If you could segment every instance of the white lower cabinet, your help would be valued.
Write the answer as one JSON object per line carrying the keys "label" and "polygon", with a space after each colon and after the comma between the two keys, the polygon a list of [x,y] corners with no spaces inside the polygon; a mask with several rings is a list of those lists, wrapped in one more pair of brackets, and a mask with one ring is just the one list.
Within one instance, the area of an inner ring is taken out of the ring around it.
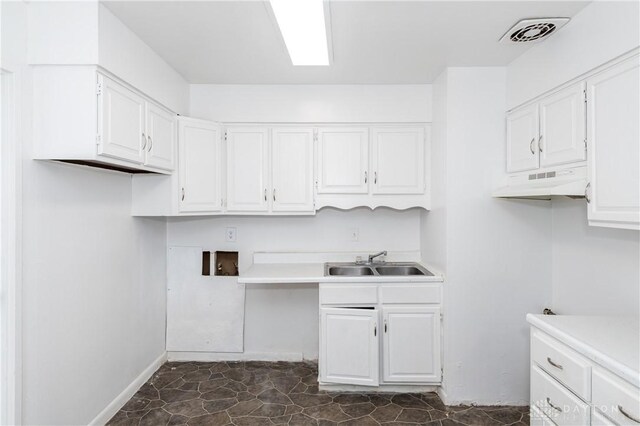
{"label": "white lower cabinet", "polygon": [[531,425],[575,425],[579,426],[592,425],[640,425],[640,389],[587,358],[559,340],[536,328],[532,328],[531,337],[531,382],[530,403]]}
{"label": "white lower cabinet", "polygon": [[326,382],[362,385],[369,386],[378,386],[379,376],[378,360],[379,356],[378,315],[378,310],[374,308],[321,308],[321,324],[320,345],[322,352],[321,358],[322,362],[320,369],[321,381]]}
{"label": "white lower cabinet", "polygon": [[440,332],[440,307],[405,307],[383,306],[383,381],[388,382],[436,382],[440,380],[440,349],[438,336]]}
{"label": "white lower cabinet", "polygon": [[387,284],[359,283],[355,284],[320,284],[320,328],[319,381],[323,384],[342,384],[372,386],[395,385],[436,385],[442,381],[441,360],[441,285],[437,283]]}

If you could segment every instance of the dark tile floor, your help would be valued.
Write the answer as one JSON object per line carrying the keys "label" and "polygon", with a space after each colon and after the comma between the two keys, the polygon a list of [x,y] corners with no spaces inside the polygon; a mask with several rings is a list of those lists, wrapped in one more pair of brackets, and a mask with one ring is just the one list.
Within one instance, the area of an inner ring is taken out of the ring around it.
{"label": "dark tile floor", "polygon": [[471,407],[467,406],[445,407],[436,393],[396,394],[373,394],[327,392],[317,389],[317,365],[312,363],[224,362],[197,363],[193,362],[183,363],[171,362],[163,365],[153,376],[110,421],[109,425],[313,425],[321,426],[336,425],[431,425],[438,426],[461,425],[512,425],[523,426],[529,424],[528,407]]}

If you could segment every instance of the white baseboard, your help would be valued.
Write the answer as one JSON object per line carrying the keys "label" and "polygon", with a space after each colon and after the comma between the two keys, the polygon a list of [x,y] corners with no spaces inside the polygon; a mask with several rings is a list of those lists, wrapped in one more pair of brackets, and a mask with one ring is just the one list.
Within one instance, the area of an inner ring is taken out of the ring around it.
{"label": "white baseboard", "polygon": [[149,379],[167,359],[167,352],[165,352],[155,360],[138,376],[101,412],[88,424],[91,425],[104,425],[124,406],[139,389],[142,385],[146,383]]}
{"label": "white baseboard", "polygon": [[387,393],[391,392],[396,393],[412,393],[435,392],[439,389],[439,385],[409,385],[395,384],[391,385],[381,384],[378,386],[367,386],[343,384],[339,384],[319,383],[319,389],[334,392],[354,392],[377,393]]}
{"label": "white baseboard", "polygon": [[441,385],[436,391],[442,402],[446,405],[450,405],[449,403],[447,394],[445,390]]}
{"label": "white baseboard", "polygon": [[204,362],[227,361],[282,361],[297,362],[305,360],[302,353],[289,352],[254,352],[232,353],[210,352],[176,352],[172,351],[167,353],[168,361],[189,361]]}

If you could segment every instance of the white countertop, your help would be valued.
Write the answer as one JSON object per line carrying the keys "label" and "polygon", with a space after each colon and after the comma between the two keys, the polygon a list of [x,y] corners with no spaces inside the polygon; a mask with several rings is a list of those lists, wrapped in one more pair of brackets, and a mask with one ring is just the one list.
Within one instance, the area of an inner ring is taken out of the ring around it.
{"label": "white countertop", "polygon": [[589,359],[638,387],[640,387],[640,319],[636,317],[598,316],[548,315],[539,315],[527,314],[527,321],[533,326],[558,339]]}
{"label": "white countertop", "polygon": [[[293,283],[358,283],[369,282],[373,283],[388,282],[442,282],[444,276],[437,274],[430,276],[324,276],[324,262],[320,263],[255,263],[238,277],[238,283],[245,284],[270,284]],[[431,272],[434,272],[428,267],[425,268]]]}

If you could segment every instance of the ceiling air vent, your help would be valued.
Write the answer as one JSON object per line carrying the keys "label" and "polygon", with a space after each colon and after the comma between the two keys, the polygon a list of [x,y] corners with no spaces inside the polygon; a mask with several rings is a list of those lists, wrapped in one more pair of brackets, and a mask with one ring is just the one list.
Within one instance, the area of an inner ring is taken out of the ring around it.
{"label": "ceiling air vent", "polygon": [[538,41],[547,37],[566,24],[569,20],[569,18],[537,18],[535,19],[525,19],[520,21],[507,31],[500,40],[500,42],[510,43],[508,42],[519,43]]}

